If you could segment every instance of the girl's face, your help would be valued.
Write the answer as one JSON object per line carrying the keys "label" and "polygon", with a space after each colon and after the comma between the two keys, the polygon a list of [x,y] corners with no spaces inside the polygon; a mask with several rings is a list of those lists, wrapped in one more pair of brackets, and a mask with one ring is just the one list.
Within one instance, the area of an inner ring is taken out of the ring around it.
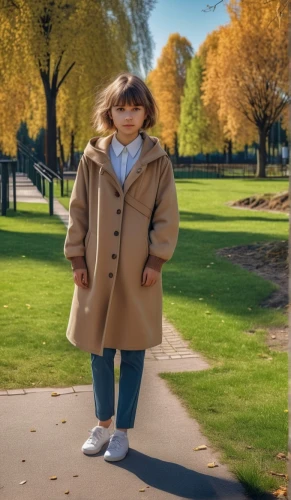
{"label": "girl's face", "polygon": [[144,122],[146,115],[144,106],[125,105],[123,106],[112,106],[109,112],[109,116],[111,117],[118,132],[123,134],[126,136],[133,136],[138,134]]}

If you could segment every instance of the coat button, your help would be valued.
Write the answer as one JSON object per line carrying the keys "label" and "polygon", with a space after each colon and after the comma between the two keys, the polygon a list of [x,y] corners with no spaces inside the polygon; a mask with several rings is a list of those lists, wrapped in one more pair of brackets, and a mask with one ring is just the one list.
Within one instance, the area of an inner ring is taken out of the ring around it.
{"label": "coat button", "polygon": [[112,259],[116,259],[117,257],[117,255],[116,254],[112,254]]}
{"label": "coat button", "polygon": [[137,173],[140,173],[142,169],[143,168],[138,168],[137,171]]}
{"label": "coat button", "polygon": [[115,195],[116,197],[120,197],[120,193],[117,191],[115,191]]}
{"label": "coat button", "polygon": [[109,277],[112,278],[113,277],[113,273],[109,273]]}
{"label": "coat button", "polygon": [[119,232],[118,231],[114,231],[114,235],[117,236],[119,235]]}
{"label": "coat button", "polygon": [[121,213],[121,210],[119,208],[116,213],[119,214]]}

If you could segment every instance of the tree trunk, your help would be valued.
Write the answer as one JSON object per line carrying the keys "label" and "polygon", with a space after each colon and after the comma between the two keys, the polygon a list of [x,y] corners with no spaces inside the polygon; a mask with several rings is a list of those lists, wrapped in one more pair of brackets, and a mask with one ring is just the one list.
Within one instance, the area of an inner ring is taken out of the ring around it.
{"label": "tree trunk", "polygon": [[50,89],[50,92],[46,94],[47,113],[46,142],[46,163],[48,167],[57,172],[57,143],[56,145],[57,137],[56,110],[56,94],[53,89]]}
{"label": "tree trunk", "polygon": [[74,131],[71,131],[71,135],[70,152],[70,169],[72,169],[74,170],[76,165],[75,164],[75,159],[74,152],[75,148],[74,143],[74,135],[75,137]]}
{"label": "tree trunk", "polygon": [[227,161],[227,148],[226,144],[224,144],[223,151],[223,161],[226,165]]}
{"label": "tree trunk", "polygon": [[178,137],[176,131],[175,133],[175,137],[174,148],[174,152],[176,163],[177,165],[179,160],[178,145]]}
{"label": "tree trunk", "polygon": [[229,140],[228,143],[228,162],[231,163],[232,163],[232,140]]}
{"label": "tree trunk", "polygon": [[64,149],[61,138],[61,130],[59,126],[58,127],[58,139],[60,154],[60,164],[62,171],[64,166],[65,161],[64,154]]}
{"label": "tree trunk", "polygon": [[256,177],[261,178],[265,178],[266,176],[266,134],[265,130],[259,129],[259,144],[257,162],[257,166]]}

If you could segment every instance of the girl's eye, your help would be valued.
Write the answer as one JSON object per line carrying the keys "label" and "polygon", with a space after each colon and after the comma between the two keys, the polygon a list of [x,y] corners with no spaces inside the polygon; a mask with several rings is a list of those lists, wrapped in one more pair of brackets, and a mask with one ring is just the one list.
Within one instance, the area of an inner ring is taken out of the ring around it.
{"label": "girl's eye", "polygon": [[125,108],[119,107],[121,108],[117,108],[117,111],[120,111],[124,109]]}

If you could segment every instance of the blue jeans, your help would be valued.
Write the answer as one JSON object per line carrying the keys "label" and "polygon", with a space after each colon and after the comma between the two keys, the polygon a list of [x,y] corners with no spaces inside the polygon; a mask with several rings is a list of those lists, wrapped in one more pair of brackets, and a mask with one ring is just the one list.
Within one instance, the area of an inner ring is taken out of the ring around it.
{"label": "blue jeans", "polygon": [[[144,364],[145,350],[138,350],[134,351],[126,350],[121,350],[120,376],[117,415],[115,427],[123,429],[133,428],[138,400],[143,370]],[[102,356],[91,353],[91,362],[93,382],[93,390],[95,406],[95,414],[98,419],[102,421],[109,420],[115,413],[114,407],[115,403],[114,359],[116,353],[116,349],[108,348],[104,348]]]}

